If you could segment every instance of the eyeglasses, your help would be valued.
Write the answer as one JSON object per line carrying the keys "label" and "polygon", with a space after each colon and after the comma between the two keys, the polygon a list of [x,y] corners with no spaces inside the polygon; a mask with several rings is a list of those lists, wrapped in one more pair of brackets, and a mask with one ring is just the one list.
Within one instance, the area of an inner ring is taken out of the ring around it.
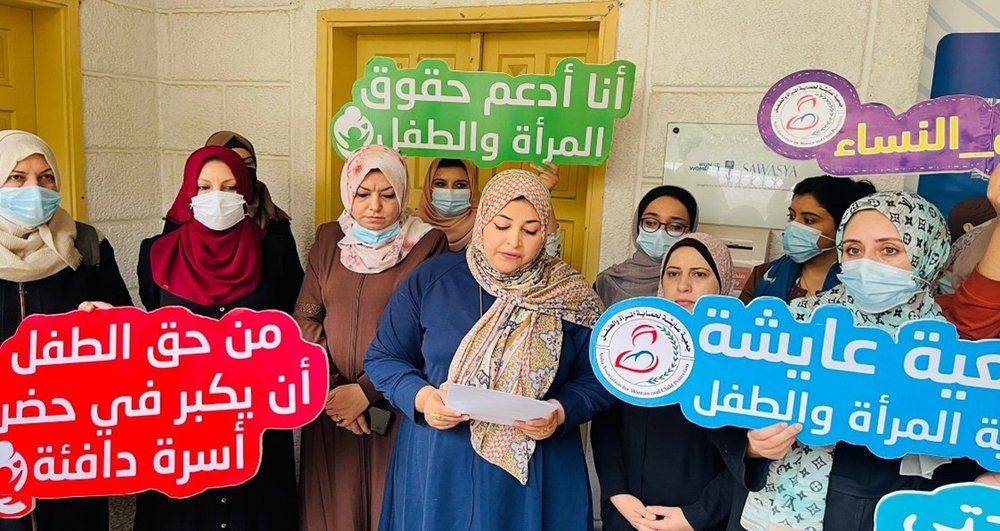
{"label": "eyeglasses", "polygon": [[640,228],[644,231],[650,233],[654,233],[662,227],[668,235],[678,237],[684,234],[688,231],[688,226],[683,223],[674,221],[664,223],[655,218],[643,218],[640,222]]}

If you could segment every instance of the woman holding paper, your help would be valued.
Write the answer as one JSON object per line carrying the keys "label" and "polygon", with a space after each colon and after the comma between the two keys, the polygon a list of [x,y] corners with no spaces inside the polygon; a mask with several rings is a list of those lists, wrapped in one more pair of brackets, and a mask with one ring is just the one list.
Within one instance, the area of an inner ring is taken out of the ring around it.
{"label": "woman holding paper", "polygon": [[[497,175],[483,193],[469,250],[429,260],[400,286],[387,307],[364,363],[374,383],[404,414],[387,481],[380,530],[431,530],[454,528],[485,530],[558,530],[591,529],[590,495],[579,427],[595,413],[608,407],[612,400],[591,372],[588,354],[590,330],[604,307],[583,277],[565,263],[542,253],[551,206],[547,189],[532,172],[509,169]],[[505,425],[476,420],[448,406],[447,382],[507,393],[548,402],[553,411],[543,416]]]}
{"label": "woman holding paper", "polygon": [[795,298],[814,295],[830,289],[838,284],[837,275],[841,272],[834,245],[837,229],[848,206],[858,200],[875,192],[874,186],[867,181],[854,181],[850,179],[823,175],[804,179],[794,187],[792,199],[788,209],[788,224],[781,235],[784,256],[772,262],[755,267],[743,288],[740,298],[745,304],[760,296],[773,296],[789,301]]}
{"label": "woman holding paper", "polygon": [[[622,531],[637,529],[643,531],[724,530],[730,513],[733,487],[727,464],[742,478],[746,468],[741,450],[723,455],[712,435],[713,431],[696,425],[686,419],[677,405],[654,408],[640,407],[618,402],[608,411],[596,417],[592,424],[592,442],[596,467],[601,485],[603,526],[606,531]],[[693,233],[680,238],[673,244],[663,260],[657,296],[673,301],[691,311],[701,295],[719,295],[732,281],[732,262],[729,250],[724,243],[705,233]]]}
{"label": "woman holding paper", "polygon": [[595,281],[595,290],[607,307],[627,298],[655,295],[659,288],[662,259],[676,241],[687,233],[697,229],[698,206],[694,197],[687,190],[675,186],[665,185],[656,187],[646,193],[640,201],[633,222],[634,245],[636,250],[628,260],[613,266],[600,273]]}
{"label": "woman holding paper", "polygon": [[[53,151],[41,138],[24,131],[0,130],[0,170],[5,179],[0,189],[0,300],[0,340],[11,338],[23,318],[34,314],[58,314],[75,310],[85,300],[106,300],[118,305],[132,305],[131,298],[119,271],[111,245],[94,227],[73,220],[68,212],[60,208],[60,174]],[[0,531],[58,531],[68,529],[87,531],[107,531],[109,522],[107,497],[37,500],[34,515],[16,519],[0,519]],[[32,517],[38,526],[33,528]]]}
{"label": "woman holding paper", "polygon": [[[798,433],[799,426],[777,426],[749,432],[748,456],[773,458],[764,491],[751,493],[746,501],[735,499],[733,520],[750,531],[764,531],[780,525],[782,529],[872,529],[875,505],[883,495],[903,489],[926,490],[947,482],[974,479],[980,470],[963,460],[947,466],[950,460],[921,456],[908,456],[902,459],[881,459],[863,447],[838,442],[834,447],[811,447],[795,442],[790,449],[775,453],[766,434]],[[947,256],[950,243],[944,219],[936,207],[919,196],[904,192],[884,192],[871,195],[852,204],[847,210],[837,233],[837,245],[842,263],[841,284],[818,296],[796,299],[789,304],[793,314],[800,320],[807,320],[816,308],[824,304],[840,304],[851,310],[856,324],[878,328],[894,333],[906,321],[916,319],[943,319],[941,309],[934,301],[930,289]]]}
{"label": "woman holding paper", "polygon": [[[344,164],[340,185],[344,211],[338,221],[319,226],[315,243],[310,252],[305,280],[293,314],[302,329],[304,338],[327,348],[331,359],[331,383],[325,413],[302,429],[301,464],[302,528],[311,531],[365,531],[377,528],[386,473],[400,417],[385,401],[362,366],[363,356],[376,332],[378,320],[394,289],[422,262],[432,256],[447,252],[447,239],[441,231],[435,230],[405,209],[409,191],[407,169],[401,154],[383,146],[369,145],[353,153]],[[445,316],[449,310],[441,307],[439,312]]]}
{"label": "woman holding paper", "polygon": [[[229,148],[210,146],[193,151],[186,162],[182,184],[167,218],[178,225],[176,229],[142,242],[137,270],[143,304],[150,311],[166,306],[182,306],[197,314],[218,319],[233,308],[291,311],[303,275],[297,256],[287,254],[289,233],[264,231],[248,214],[247,205],[254,202],[254,189],[241,156]],[[264,434],[261,463],[257,475],[241,485],[215,489],[184,499],[173,499],[157,492],[149,491],[137,495],[135,531],[228,529],[249,530],[297,529],[293,441],[291,431],[267,430]]]}

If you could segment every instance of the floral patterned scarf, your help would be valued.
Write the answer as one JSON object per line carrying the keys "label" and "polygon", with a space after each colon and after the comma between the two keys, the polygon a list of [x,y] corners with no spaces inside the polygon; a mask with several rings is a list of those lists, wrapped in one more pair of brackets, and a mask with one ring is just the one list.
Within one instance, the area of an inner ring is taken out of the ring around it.
{"label": "floral patterned scarf", "polygon": [[[538,213],[544,234],[551,207],[548,191],[535,174],[521,170],[507,170],[497,175],[485,190],[480,203],[471,243],[467,250],[467,260],[472,274],[482,289],[497,299],[463,339],[450,366],[448,381],[539,399],[546,395],[557,371],[563,339],[562,320],[592,328],[603,310],[601,302],[582,275],[560,259],[546,257],[543,252],[530,264],[511,274],[500,273],[488,264],[483,247],[483,229],[509,202],[521,198],[528,200]],[[537,444],[514,427],[473,420],[471,424],[471,443],[481,457],[502,468],[524,484],[528,482],[528,464]]]}
{"label": "floral patterned scarf", "polygon": [[[338,245],[341,250],[340,261],[350,271],[362,274],[374,274],[390,269],[405,259],[408,254],[433,227],[414,215],[407,205],[409,190],[408,172],[403,157],[396,151],[384,146],[372,144],[353,152],[346,161],[341,174],[340,188],[344,211],[337,220],[344,234]],[[400,212],[398,220],[402,228],[395,238],[377,246],[366,244],[353,235],[352,231],[355,221],[351,215],[351,207],[358,190],[365,177],[373,170],[380,170],[394,189]]]}

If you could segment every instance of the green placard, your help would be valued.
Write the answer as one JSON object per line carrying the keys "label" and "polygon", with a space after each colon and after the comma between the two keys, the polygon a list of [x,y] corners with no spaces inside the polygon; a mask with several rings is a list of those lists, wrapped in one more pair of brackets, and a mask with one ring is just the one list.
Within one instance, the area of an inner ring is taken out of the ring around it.
{"label": "green placard", "polygon": [[554,74],[512,76],[496,72],[452,71],[443,60],[425,59],[412,69],[399,69],[392,58],[374,57],[366,64],[365,75],[354,83],[351,100],[330,121],[330,136],[335,151],[343,158],[362,146],[374,143],[392,147],[407,155],[466,159],[485,169],[510,161],[553,162],[557,164],[601,165],[609,156],[615,119],[625,118],[630,109],[634,85],[635,65],[627,61],[617,61],[604,65],[587,64],[573,57],[559,61]]}

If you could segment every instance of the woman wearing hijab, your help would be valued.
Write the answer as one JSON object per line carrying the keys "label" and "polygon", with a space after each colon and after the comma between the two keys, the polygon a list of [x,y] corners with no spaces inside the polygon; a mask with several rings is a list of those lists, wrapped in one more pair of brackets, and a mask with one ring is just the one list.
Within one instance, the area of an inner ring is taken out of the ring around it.
{"label": "woman wearing hijab", "polygon": [[290,216],[275,204],[266,185],[257,178],[257,159],[255,149],[248,139],[237,133],[230,131],[218,131],[209,137],[204,146],[220,146],[232,149],[242,158],[247,170],[253,188],[253,200],[246,205],[250,216],[264,231],[270,230],[289,231]]}
{"label": "woman wearing hijab", "polygon": [[[750,531],[761,531],[778,526],[782,529],[872,530],[875,506],[882,496],[903,489],[928,490],[948,481],[960,479],[973,480],[980,470],[961,460],[953,464],[940,466],[949,461],[925,456],[910,456],[900,459],[881,459],[863,447],[842,443],[829,447],[811,447],[795,442],[785,452],[772,453],[773,440],[798,433],[801,426],[776,426],[750,432],[748,456],[773,458],[766,485],[762,491],[751,493],[747,501],[734,500],[734,520]],[[842,267],[839,285],[821,295],[793,300],[790,305],[793,315],[800,320],[807,320],[816,308],[825,304],[840,304],[851,310],[856,325],[878,328],[894,334],[904,322],[916,319],[942,319],[942,313],[931,294],[932,284],[948,255],[950,242],[944,219],[936,207],[919,196],[904,192],[881,192],[859,199],[847,209],[836,236]],[[763,441],[759,435],[763,432],[774,434],[771,441]]]}
{"label": "woman wearing hijab", "polygon": [[[186,161],[182,185],[167,217],[180,224],[174,231],[142,241],[138,272],[142,302],[149,311],[166,306],[183,306],[196,314],[218,319],[233,308],[291,311],[303,275],[299,262],[281,254],[286,249],[279,238],[265,237],[258,223],[248,216],[247,205],[254,201],[254,189],[241,158],[229,148],[211,146],[198,149]],[[188,498],[174,499],[150,490],[138,495],[134,531],[227,529],[231,531],[297,529],[294,451],[291,431],[268,430],[264,433],[261,466],[253,478],[238,486],[213,489]]]}
{"label": "woman wearing hijab", "polygon": [[432,161],[425,180],[420,203],[415,214],[425,222],[445,233],[448,239],[449,249],[456,252],[464,250],[471,239],[476,214],[478,198],[478,169],[468,161],[438,158]]}
{"label": "woman wearing hijab", "polygon": [[425,259],[448,251],[446,236],[405,209],[408,196],[408,177],[404,160],[395,150],[372,144],[353,153],[345,163],[340,182],[344,211],[337,222],[321,225],[309,257],[306,277],[293,314],[301,327],[305,339],[326,347],[331,358],[330,391],[325,413],[302,429],[301,464],[302,528],[311,531],[366,531],[377,527],[387,469],[400,414],[384,401],[362,366],[363,356],[375,334],[379,317],[396,287]]}
{"label": "woman wearing hijab", "polygon": [[[610,406],[612,399],[592,374],[588,354],[590,331],[604,307],[583,277],[564,262],[542,253],[551,209],[548,191],[535,174],[521,170],[507,170],[498,174],[484,190],[470,244],[465,254],[453,253],[430,260],[415,271],[397,290],[382,317],[376,337],[364,360],[373,383],[404,414],[387,480],[380,529],[414,531],[453,528],[484,530],[570,530],[591,528],[590,495],[579,427],[595,413]],[[448,383],[461,384],[548,401],[555,408],[550,414],[509,426],[474,420],[446,406]]]}
{"label": "woman wearing hijab", "polygon": [[[116,305],[131,305],[132,301],[118,268],[111,245],[93,227],[73,220],[68,212],[60,208],[60,175],[53,152],[43,140],[31,133],[15,130],[0,131],[0,171],[5,179],[0,189],[0,324],[0,341],[11,337],[23,319],[32,314],[58,314],[76,310],[83,301],[104,300]],[[58,531],[68,529],[87,531],[107,531],[109,523],[107,497],[37,500],[33,515],[38,531]],[[18,519],[0,521],[0,530],[9,531],[33,530],[31,515]]]}
{"label": "woman wearing hijab", "polygon": [[805,179],[797,184],[793,190],[793,197],[788,209],[788,224],[781,235],[784,256],[772,262],[755,267],[743,288],[740,298],[745,304],[760,296],[772,296],[787,301],[800,297],[814,295],[830,289],[838,284],[837,276],[841,271],[833,245],[837,229],[848,206],[860,199],[875,192],[874,186],[867,181],[857,181],[824,175]]}
{"label": "woman wearing hijab", "polygon": [[607,307],[627,298],[656,295],[660,281],[660,268],[663,257],[678,238],[697,228],[698,208],[696,201],[690,193],[679,187],[666,185],[653,188],[640,200],[633,222],[634,244],[636,250],[631,258],[600,273],[595,281],[595,289]]}
{"label": "woman wearing hijab", "polygon": [[[652,408],[640,407],[618,402],[608,411],[596,417],[592,424],[592,442],[596,467],[601,484],[603,529],[610,531],[647,530],[689,530],[724,531],[731,510],[732,484],[726,463],[730,463],[742,478],[744,465],[742,452],[724,456],[715,444],[710,430],[698,426],[686,419],[677,405]],[[733,269],[730,252],[724,243],[705,233],[691,233],[681,238],[671,246],[664,258],[657,296],[674,301],[691,312],[700,296],[725,293],[723,286],[731,286]]]}

